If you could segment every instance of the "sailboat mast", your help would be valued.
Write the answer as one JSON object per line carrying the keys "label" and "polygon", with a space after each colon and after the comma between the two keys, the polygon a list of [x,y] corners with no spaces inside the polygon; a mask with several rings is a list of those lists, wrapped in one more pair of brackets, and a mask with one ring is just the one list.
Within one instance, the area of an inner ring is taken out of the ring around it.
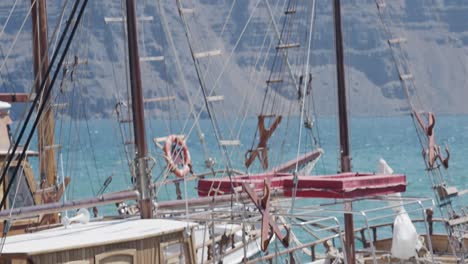
{"label": "sailboat mast", "polygon": [[151,176],[148,169],[147,158],[147,150],[144,115],[144,107],[141,76],[139,51],[138,48],[138,35],[136,16],[136,5],[134,0],[126,0],[128,48],[131,86],[133,120],[134,134],[134,139],[136,147],[135,164],[137,187],[140,193],[139,205],[140,207],[140,214],[142,219],[152,218],[152,205],[151,192],[149,187],[151,182]]}
{"label": "sailboat mast", "polygon": [[[43,94],[39,94],[41,83],[47,77],[46,87],[49,86],[49,78],[46,74],[49,66],[48,40],[48,36],[47,1],[45,0],[32,0],[32,31],[34,68],[35,88],[37,96],[43,96]],[[47,107],[40,122],[39,122],[37,131],[38,135],[38,148],[40,164],[40,171],[41,187],[44,188],[49,187],[56,184],[57,178],[57,174],[55,156],[55,151],[53,147],[54,143],[54,116],[51,107]],[[43,103],[47,104],[50,102],[45,102]]]}
{"label": "sailboat mast", "polygon": [[[337,77],[339,122],[340,146],[341,172],[351,172],[350,146],[349,141],[348,121],[346,91],[344,62],[343,39],[342,33],[341,10],[341,0],[334,0],[334,4],[333,8],[334,12],[335,36],[336,62]],[[345,225],[345,238],[347,252],[346,256],[348,261],[347,263],[354,264],[355,260],[354,251],[355,253],[354,233],[353,215],[349,213],[344,215]],[[347,210],[352,210],[352,206],[351,202],[346,202],[345,206]]]}

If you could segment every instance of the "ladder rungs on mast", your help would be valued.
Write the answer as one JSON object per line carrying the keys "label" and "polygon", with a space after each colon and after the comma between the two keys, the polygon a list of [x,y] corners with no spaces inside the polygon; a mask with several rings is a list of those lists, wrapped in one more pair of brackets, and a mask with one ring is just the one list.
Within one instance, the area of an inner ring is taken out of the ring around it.
{"label": "ladder rungs on mast", "polygon": [[296,10],[294,9],[289,9],[291,10],[287,10],[284,12],[287,16],[288,14],[292,14],[296,13]]}
{"label": "ladder rungs on mast", "polygon": [[458,193],[459,196],[462,196],[468,194],[468,189],[464,190],[463,190]]}
{"label": "ladder rungs on mast", "polygon": [[222,95],[218,95],[220,96],[208,96],[207,99],[208,102],[217,102],[222,101],[224,100],[224,96]]}
{"label": "ladder rungs on mast", "polygon": [[121,123],[130,123],[134,121],[131,119],[122,119],[118,121]]}
{"label": "ladder rungs on mast", "polygon": [[450,220],[448,221],[449,225],[453,227],[454,226],[468,223],[468,216],[464,216],[462,217]]}
{"label": "ladder rungs on mast", "polygon": [[64,108],[68,106],[68,103],[58,103],[56,104],[51,104],[51,107],[54,108]]}
{"label": "ladder rungs on mast", "polygon": [[153,56],[149,57],[140,57],[140,62],[145,62],[158,61],[162,61],[164,60],[164,56]]}
{"label": "ladder rungs on mast", "polygon": [[296,48],[300,47],[300,44],[298,43],[291,43],[287,44],[281,44],[277,46],[276,45],[276,49],[283,49]]}
{"label": "ladder rungs on mast", "polygon": [[184,14],[193,14],[195,11],[195,9],[193,8],[181,8],[180,11]]}
{"label": "ladder rungs on mast", "polygon": [[177,98],[174,96],[169,96],[165,97],[161,97],[151,98],[146,98],[144,99],[144,103],[152,103],[156,102],[171,101],[175,100]]}
{"label": "ladder rungs on mast", "polygon": [[59,149],[62,147],[60,144],[53,144],[55,145],[44,146],[43,149],[44,150]]}
{"label": "ladder rungs on mast", "polygon": [[269,79],[271,80],[267,80],[266,83],[269,84],[280,83],[284,81],[281,79]]}
{"label": "ladder rungs on mast", "polygon": [[[121,22],[125,22],[126,21],[126,17],[105,17],[104,19],[105,23]],[[140,21],[151,21],[153,20],[153,16],[143,16],[136,18]]]}
{"label": "ladder rungs on mast", "polygon": [[401,76],[400,74],[400,79],[403,81],[408,80],[413,78],[413,75],[411,74],[402,74]]}
{"label": "ladder rungs on mast", "polygon": [[199,52],[194,54],[194,57],[197,59],[208,57],[214,56],[221,55],[221,50],[211,50],[213,51]]}
{"label": "ladder rungs on mast", "polygon": [[436,186],[436,189],[438,194],[441,199],[445,199],[453,197],[458,195],[458,191],[456,187],[450,187],[443,185],[438,185],[440,186]]}
{"label": "ladder rungs on mast", "polygon": [[[156,143],[166,142],[168,138],[169,137],[157,137],[152,140]],[[184,140],[186,136],[181,134],[179,135],[175,135],[176,137],[181,139]]]}
{"label": "ladder rungs on mast", "polygon": [[239,146],[240,144],[240,140],[220,140],[219,142],[221,146]]}
{"label": "ladder rungs on mast", "polygon": [[386,3],[384,2],[379,2],[378,4],[377,2],[377,7],[380,9],[382,9],[386,7]]}
{"label": "ladder rungs on mast", "polygon": [[402,37],[398,38],[390,39],[388,40],[389,44],[398,44],[406,42],[408,40],[405,38],[401,38]]}
{"label": "ladder rungs on mast", "polygon": [[[76,64],[82,64],[86,65],[88,64],[88,60],[86,59],[82,60],[78,59]],[[66,66],[74,66],[75,64],[75,62],[64,62],[63,65]]]}

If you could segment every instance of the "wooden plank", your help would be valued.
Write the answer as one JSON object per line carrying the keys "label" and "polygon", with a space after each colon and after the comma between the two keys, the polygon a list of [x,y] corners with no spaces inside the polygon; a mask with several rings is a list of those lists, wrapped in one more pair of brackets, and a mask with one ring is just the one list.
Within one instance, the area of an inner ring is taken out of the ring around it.
{"label": "wooden plank", "polygon": [[207,99],[208,102],[215,102],[222,101],[224,100],[224,96],[222,95],[218,95],[220,96],[208,96]]}
{"label": "wooden plank", "polygon": [[462,224],[468,223],[468,216],[463,216],[465,217],[462,217],[450,220],[448,222],[450,226],[454,226]]}
{"label": "wooden plank", "polygon": [[411,74],[402,74],[401,76],[400,74],[400,79],[403,81],[408,80],[413,78],[413,75]]}
{"label": "wooden plank", "polygon": [[271,80],[267,80],[266,83],[269,84],[280,83],[284,81],[281,79],[269,79]]}
{"label": "wooden plank", "polygon": [[56,104],[51,104],[51,107],[56,108],[63,108],[68,107],[68,103],[58,103]]}
{"label": "wooden plank", "polygon": [[403,43],[407,41],[406,38],[393,38],[395,39],[390,39],[388,40],[389,44],[398,44]]}
{"label": "wooden plank", "polygon": [[134,121],[131,119],[122,119],[118,121],[121,123],[130,123]]}
{"label": "wooden plank", "polygon": [[[169,137],[157,137],[152,140],[156,143],[165,142],[166,142],[168,138]],[[179,135],[176,135],[176,137],[183,139],[185,139],[185,135],[181,135],[183,134]]]}
{"label": "wooden plank", "polygon": [[[126,21],[126,17],[105,17],[104,20],[106,24],[111,23],[120,22],[124,22]],[[151,21],[153,20],[153,16],[144,16],[140,17],[137,17],[138,21]]]}
{"label": "wooden plank", "polygon": [[174,96],[168,96],[166,97],[160,97],[150,98],[146,98],[143,100],[145,104],[146,103],[151,103],[167,101],[172,101],[176,99],[176,97]]}
{"label": "wooden plank", "polygon": [[30,94],[26,93],[0,93],[0,101],[11,103],[16,103],[14,102],[23,103],[28,102],[30,101],[29,96],[30,98]]}
{"label": "wooden plank", "polygon": [[300,47],[300,44],[298,43],[290,43],[286,44],[281,44],[277,46],[276,45],[276,49],[283,49],[296,48]]}
{"label": "wooden plank", "polygon": [[194,54],[194,57],[197,59],[208,57],[214,56],[221,55],[221,50],[211,50],[213,51],[199,52]]}
{"label": "wooden plank", "polygon": [[184,14],[193,14],[195,11],[195,9],[193,8],[181,8],[180,11]]}
{"label": "wooden plank", "polygon": [[55,145],[51,145],[45,146],[44,145],[43,150],[58,149],[62,148],[63,147],[59,144],[53,144]]}
{"label": "wooden plank", "polygon": [[240,144],[240,140],[221,140],[219,141],[220,145],[225,146],[239,146]]}
{"label": "wooden plank", "polygon": [[162,61],[164,60],[164,56],[152,56],[148,57],[140,57],[140,62],[149,62],[156,61],[160,62],[158,61]]}
{"label": "wooden plank", "polygon": [[319,148],[319,149],[309,152],[299,157],[288,162],[282,164],[277,167],[273,168],[270,172],[270,173],[277,172],[281,172],[285,173],[295,168],[297,163],[299,167],[303,165],[313,161],[317,159],[323,154],[323,150]]}

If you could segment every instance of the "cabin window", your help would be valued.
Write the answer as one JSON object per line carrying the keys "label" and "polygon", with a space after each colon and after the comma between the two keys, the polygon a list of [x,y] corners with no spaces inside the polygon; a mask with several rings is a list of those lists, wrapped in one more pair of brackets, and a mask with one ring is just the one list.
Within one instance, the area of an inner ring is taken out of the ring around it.
{"label": "cabin window", "polygon": [[180,242],[172,242],[168,243],[163,243],[161,244],[162,252],[162,263],[167,264],[174,264],[187,263],[186,260],[187,250],[186,243]]}
{"label": "cabin window", "polygon": [[[12,186],[8,195],[8,205],[11,209],[12,205],[16,208],[34,205],[33,197],[22,168],[18,169],[18,174],[15,178]],[[12,181],[13,174],[15,171],[16,167],[11,167],[8,171],[8,182]],[[20,183],[18,187],[18,182]],[[16,199],[14,198],[16,194]]]}
{"label": "cabin window", "polygon": [[115,263],[122,264],[136,264],[136,249],[127,249],[125,250],[118,250],[109,252],[105,252],[97,255],[95,257],[95,263],[98,264],[112,264],[110,263],[117,264]]}

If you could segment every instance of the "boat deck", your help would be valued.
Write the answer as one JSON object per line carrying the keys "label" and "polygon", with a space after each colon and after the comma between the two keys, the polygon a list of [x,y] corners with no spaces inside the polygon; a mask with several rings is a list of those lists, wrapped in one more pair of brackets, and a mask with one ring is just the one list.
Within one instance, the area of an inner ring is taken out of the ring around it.
{"label": "boat deck", "polygon": [[127,219],[107,221],[101,221],[91,222],[87,224],[73,224],[67,227],[60,227],[35,233],[26,234],[7,237],[2,252],[3,256],[10,254],[21,255],[33,255],[79,248],[91,247],[96,246],[144,239],[146,238],[160,236],[184,230],[187,226],[194,227],[195,223],[190,223],[171,220],[157,219],[143,219],[135,218],[133,219]]}

